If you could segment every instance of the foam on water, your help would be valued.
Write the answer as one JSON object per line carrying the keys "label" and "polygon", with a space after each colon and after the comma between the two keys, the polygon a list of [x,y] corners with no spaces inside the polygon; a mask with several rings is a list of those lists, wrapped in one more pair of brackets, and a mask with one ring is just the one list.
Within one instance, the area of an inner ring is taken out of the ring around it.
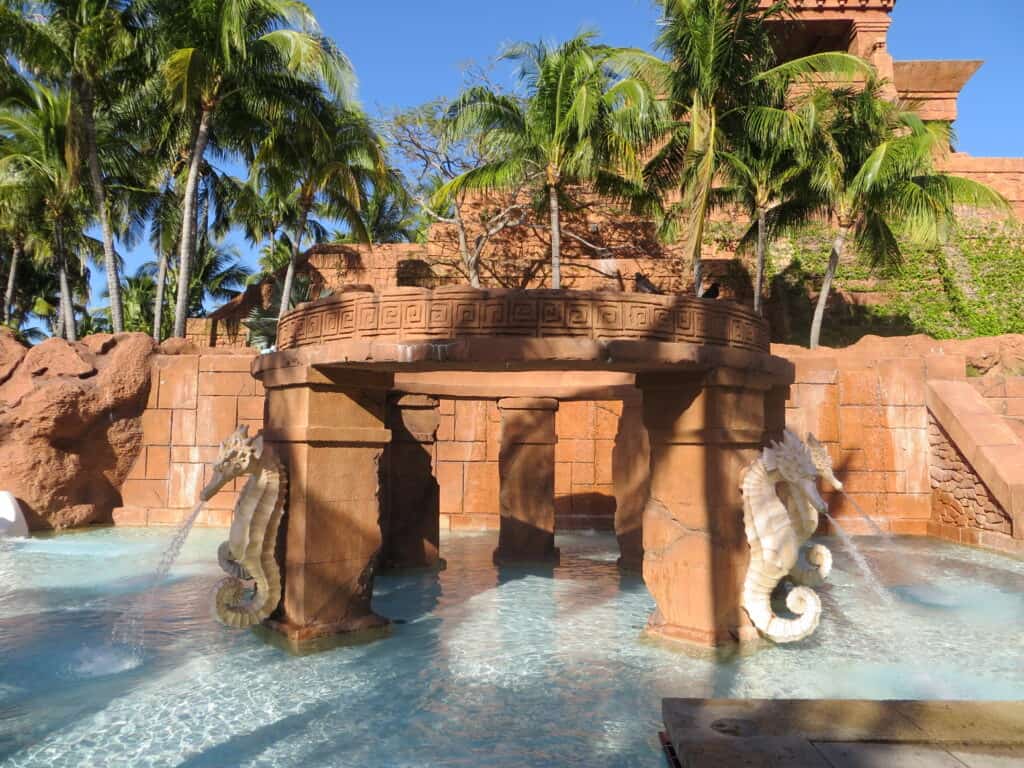
{"label": "foam on water", "polygon": [[97,677],[116,674],[137,668],[141,664],[141,660],[138,655],[129,649],[111,646],[83,647],[73,654],[71,663],[68,669],[69,675],[82,678]]}
{"label": "foam on water", "polygon": [[[401,621],[386,639],[297,659],[266,643],[254,632],[232,632],[213,622],[210,609],[212,591],[220,576],[215,557],[223,531],[196,530],[157,590],[142,626],[147,649],[139,667],[122,666],[124,658],[82,648],[103,648],[125,599],[90,558],[15,547],[0,554],[0,622],[0,762],[5,768],[149,766],[409,767],[414,766],[663,766],[656,739],[663,696],[1023,699],[1024,673],[1020,660],[1024,611],[1024,563],[939,542],[905,539],[857,540],[895,596],[892,605],[881,604],[846,550],[836,551],[834,574],[821,590],[823,617],[815,636],[795,646],[774,647],[723,663],[686,655],[639,638],[654,604],[639,577],[620,575],[613,561],[614,536],[558,536],[563,565],[546,573],[493,567],[494,535],[444,535],[440,546],[449,568],[438,574],[380,575],[373,607]],[[138,593],[143,590],[164,534],[120,529],[66,537],[60,548],[118,551],[117,566]],[[66,580],[63,587],[53,585],[55,570]]]}

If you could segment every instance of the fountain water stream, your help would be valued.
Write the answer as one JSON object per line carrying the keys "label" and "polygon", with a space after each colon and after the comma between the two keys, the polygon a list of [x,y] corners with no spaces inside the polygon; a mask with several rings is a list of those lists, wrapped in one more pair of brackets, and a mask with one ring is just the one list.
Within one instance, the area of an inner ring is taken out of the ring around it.
{"label": "fountain water stream", "polygon": [[143,629],[144,620],[153,602],[155,589],[163,582],[176,561],[203,507],[203,502],[199,501],[180,525],[164,552],[146,588],[132,600],[127,608],[115,623],[111,635],[111,644],[129,647],[136,660],[140,660],[145,647],[145,639]]}
{"label": "fountain water stream", "polygon": [[842,527],[830,513],[826,512],[824,514],[830,522],[843,543],[844,547],[851,556],[871,589],[878,594],[888,607],[893,601],[891,595],[882,584],[867,560],[856,545],[853,539]]}
{"label": "fountain water stream", "polygon": [[891,538],[892,534],[882,529],[862,508],[846,491],[840,488],[839,491],[847,502],[851,504],[862,518],[868,523],[875,535],[887,538]]}

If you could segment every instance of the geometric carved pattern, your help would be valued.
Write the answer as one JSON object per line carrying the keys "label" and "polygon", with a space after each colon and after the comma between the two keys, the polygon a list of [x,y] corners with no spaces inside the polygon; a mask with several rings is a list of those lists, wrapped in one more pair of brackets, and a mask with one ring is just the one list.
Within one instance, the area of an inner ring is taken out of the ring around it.
{"label": "geometric carved pattern", "polygon": [[573,337],[609,341],[614,339],[686,342],[769,353],[768,324],[741,305],[689,297],[601,291],[482,290],[456,286],[432,289],[414,288],[389,289],[376,293],[358,291],[346,292],[298,307],[283,317],[278,334],[279,351],[343,340],[422,341],[446,341],[468,336]]}

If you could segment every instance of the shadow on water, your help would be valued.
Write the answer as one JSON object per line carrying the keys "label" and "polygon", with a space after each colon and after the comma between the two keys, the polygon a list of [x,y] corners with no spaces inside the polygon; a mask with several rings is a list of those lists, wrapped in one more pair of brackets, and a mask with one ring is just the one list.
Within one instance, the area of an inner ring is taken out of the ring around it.
{"label": "shadow on water", "polygon": [[248,732],[233,735],[229,739],[192,756],[177,764],[177,768],[220,768],[231,765],[239,765],[246,761],[257,757],[283,740],[302,734],[311,723],[329,714],[334,702],[326,701],[301,712],[289,715]]}

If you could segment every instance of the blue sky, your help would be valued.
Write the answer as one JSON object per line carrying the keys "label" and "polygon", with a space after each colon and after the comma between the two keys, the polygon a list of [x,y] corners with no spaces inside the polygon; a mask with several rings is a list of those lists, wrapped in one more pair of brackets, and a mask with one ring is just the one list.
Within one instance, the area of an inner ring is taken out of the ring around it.
{"label": "blue sky", "polygon": [[[360,80],[360,97],[367,110],[415,105],[442,95],[458,93],[465,62],[487,63],[506,41],[565,38],[584,27],[597,27],[604,41],[612,45],[648,47],[656,32],[656,15],[651,0],[519,0],[513,3],[466,0],[346,2],[308,0],[323,27],[351,57]],[[961,149],[977,155],[1024,156],[1024,11],[1019,0],[897,0],[890,37],[890,49],[897,59],[986,59],[986,64],[966,87],[961,98],[961,117],[958,128]]]}
{"label": "blue sky", "polygon": [[[651,0],[518,0],[512,4],[485,0],[374,0],[368,1],[308,0],[324,30],[351,57],[359,79],[359,98],[369,113],[378,114],[459,92],[467,64],[487,65],[504,43],[518,40],[565,39],[583,28],[597,28],[603,41],[613,45],[648,47],[656,33],[656,14]],[[1020,0],[897,0],[890,37],[890,50],[897,59],[986,59],[986,63],[964,90],[960,100],[959,149],[980,156],[1024,156],[1024,20]],[[126,257],[129,273],[152,256],[144,245]],[[228,239],[240,248],[250,266],[256,262],[245,241],[234,235]],[[99,304],[103,278],[100,270],[94,270],[94,303]],[[509,78],[508,68],[498,68],[493,75],[499,83]]]}

